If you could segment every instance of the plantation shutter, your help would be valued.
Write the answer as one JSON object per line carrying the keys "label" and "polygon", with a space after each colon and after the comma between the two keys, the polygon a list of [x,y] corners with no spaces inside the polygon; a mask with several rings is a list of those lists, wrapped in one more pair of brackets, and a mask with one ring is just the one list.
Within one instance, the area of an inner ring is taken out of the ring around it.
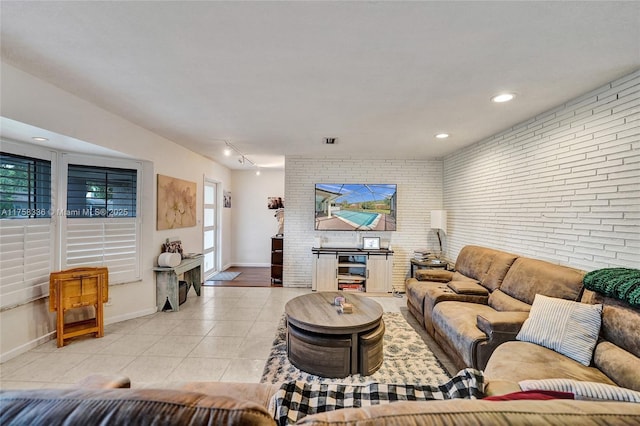
{"label": "plantation shutter", "polygon": [[114,219],[110,218],[72,219],[67,218],[67,222],[65,240],[65,264],[63,269],[85,266],[106,266],[109,270],[109,284],[129,282],[140,279],[139,263],[137,259],[139,232],[136,218]]}
{"label": "plantation shutter", "polygon": [[2,308],[14,306],[34,300],[48,295],[49,277],[53,262],[52,249],[53,226],[50,219],[3,220],[0,225],[0,296]]}
{"label": "plantation shutter", "polygon": [[141,278],[139,255],[140,235],[140,223],[137,217],[138,181],[139,169],[127,169],[69,164],[67,172],[67,211],[62,235],[63,257],[62,261],[64,269],[82,266],[106,266],[109,270],[109,283],[114,284],[136,281]]}
{"label": "plantation shutter", "polygon": [[1,152],[0,158],[0,308],[6,308],[19,305],[48,295],[49,275],[54,262],[53,251],[54,227],[51,217],[51,161]]}

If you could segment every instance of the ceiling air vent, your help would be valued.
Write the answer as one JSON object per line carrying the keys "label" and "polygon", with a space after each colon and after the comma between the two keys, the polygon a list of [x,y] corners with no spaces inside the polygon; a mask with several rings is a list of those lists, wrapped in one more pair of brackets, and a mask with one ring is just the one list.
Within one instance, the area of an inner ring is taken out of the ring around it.
{"label": "ceiling air vent", "polygon": [[324,137],[323,140],[324,144],[332,145],[336,143],[337,142],[337,138],[333,137]]}

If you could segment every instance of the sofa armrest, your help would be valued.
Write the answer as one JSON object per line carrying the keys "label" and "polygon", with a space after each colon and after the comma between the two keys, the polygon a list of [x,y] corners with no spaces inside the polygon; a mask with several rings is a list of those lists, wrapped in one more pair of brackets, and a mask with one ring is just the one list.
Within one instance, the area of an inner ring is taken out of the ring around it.
{"label": "sofa armrest", "polygon": [[131,387],[131,383],[128,377],[120,375],[104,375],[94,374],[86,377],[77,383],[74,387],[82,389],[106,389],[129,388]]}
{"label": "sofa armrest", "polygon": [[454,272],[445,270],[437,269],[420,269],[415,272],[415,278],[419,281],[445,282],[444,283],[451,281],[453,276]]}
{"label": "sofa armrest", "polygon": [[504,312],[498,311],[489,315],[477,315],[477,327],[491,338],[492,335],[497,334],[502,334],[513,335],[514,338],[520,330],[524,322],[529,317],[529,312]]}
{"label": "sofa armrest", "polygon": [[446,285],[457,294],[463,294],[485,296],[489,297],[489,292],[486,288],[474,281],[451,281]]}
{"label": "sofa armrest", "polygon": [[476,324],[479,329],[487,335],[487,340],[480,343],[476,346],[476,358],[477,364],[476,368],[483,370],[486,366],[494,350],[503,343],[515,340],[524,322],[529,317],[529,312],[503,311],[497,311],[490,313],[486,313],[477,316]]}

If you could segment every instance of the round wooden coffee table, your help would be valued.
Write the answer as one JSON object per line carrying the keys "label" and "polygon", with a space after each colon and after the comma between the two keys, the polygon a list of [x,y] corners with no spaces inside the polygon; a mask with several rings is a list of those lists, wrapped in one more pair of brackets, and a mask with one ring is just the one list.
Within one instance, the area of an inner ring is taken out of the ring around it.
{"label": "round wooden coffee table", "polygon": [[[385,327],[382,319],[383,309],[378,303],[366,297],[344,292],[318,292],[293,298],[285,306],[287,322],[287,349],[289,360],[298,368],[309,373],[326,377],[343,377],[354,374],[370,375],[381,366],[383,359],[383,338]],[[344,296],[347,302],[353,304],[353,313],[341,314],[333,303],[336,296]]]}

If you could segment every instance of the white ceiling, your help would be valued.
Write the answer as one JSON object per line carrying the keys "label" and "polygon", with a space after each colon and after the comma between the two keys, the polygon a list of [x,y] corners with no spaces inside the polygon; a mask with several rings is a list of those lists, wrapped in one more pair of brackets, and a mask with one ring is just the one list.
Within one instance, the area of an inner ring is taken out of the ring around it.
{"label": "white ceiling", "polygon": [[[221,153],[226,139],[260,167],[282,167],[285,155],[423,159],[440,157],[512,126],[630,72],[640,67],[640,2],[284,2],[219,2],[205,1],[123,2],[63,1],[33,2],[4,0],[0,3],[2,54],[4,60],[135,123],[232,168],[240,168],[237,158],[225,159]],[[489,103],[489,97],[504,90],[517,92],[516,100],[507,104]],[[433,135],[444,130],[452,135],[448,140],[436,140]],[[324,136],[339,138],[335,146],[322,145]]]}

